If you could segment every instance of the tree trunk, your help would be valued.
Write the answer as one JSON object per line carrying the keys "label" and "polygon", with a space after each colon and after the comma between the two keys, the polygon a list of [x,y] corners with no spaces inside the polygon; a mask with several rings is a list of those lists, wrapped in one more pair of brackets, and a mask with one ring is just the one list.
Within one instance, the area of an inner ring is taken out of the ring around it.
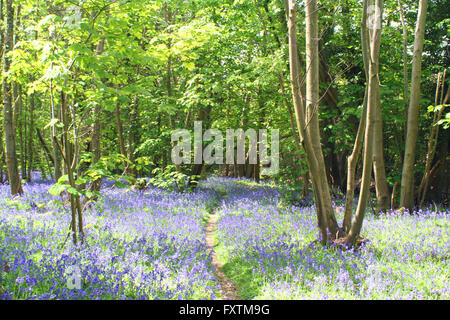
{"label": "tree trunk", "polygon": [[[430,137],[428,141],[428,151],[426,157],[426,162],[424,174],[420,185],[418,191],[418,199],[420,199],[420,206],[422,207],[424,203],[427,193],[430,181],[432,176],[431,172],[431,168],[432,162],[434,158],[438,140],[440,125],[439,127],[438,123],[442,117],[445,108],[443,106],[439,111],[435,111],[433,122],[431,129]],[[438,79],[436,89],[435,104],[435,108],[438,104],[441,105],[445,105],[450,95],[450,86],[448,89],[445,100],[442,94],[440,101],[439,100],[439,92],[441,79],[441,75],[443,77],[442,82],[442,93],[445,88],[446,69],[443,74],[441,73],[438,74]]]}
{"label": "tree trunk", "polygon": [[353,213],[353,200],[354,196],[356,168],[361,154],[366,127],[367,114],[368,94],[369,70],[369,57],[370,53],[369,32],[367,26],[367,21],[368,2],[364,0],[361,24],[361,40],[363,60],[366,80],[366,86],[363,104],[363,108],[359,125],[352,153],[348,158],[346,200],[343,223],[343,228],[346,233],[350,231],[352,215]]}
{"label": "tree trunk", "polygon": [[315,174],[318,184],[320,184],[320,194],[318,197],[322,206],[323,214],[326,218],[326,224],[328,231],[334,236],[338,228],[331,202],[331,197],[328,184],[325,164],[321,145],[318,115],[319,103],[319,71],[319,45],[318,22],[318,10],[316,0],[307,2],[305,7],[306,11],[306,68],[307,72],[306,87],[306,127],[318,165],[317,170]]}
{"label": "tree trunk", "polygon": [[[101,115],[101,106],[98,102],[94,108],[93,113],[93,117],[94,121],[92,129],[92,135],[90,147],[91,149],[90,151],[94,154],[93,163],[94,164],[98,163],[101,157],[101,123],[100,119]],[[91,191],[100,191],[101,186],[103,178],[90,182],[89,189]],[[97,57],[102,54],[104,50],[105,41],[103,37],[97,45],[96,52]],[[96,199],[96,197],[93,198]]]}
{"label": "tree trunk", "polygon": [[5,181],[3,167],[4,169],[4,164],[6,163],[5,156],[5,151],[3,145],[3,134],[1,131],[0,140],[0,182],[2,185]]}
{"label": "tree trunk", "polygon": [[[6,76],[3,81],[3,93],[4,115],[4,125],[6,149],[7,169],[11,193],[12,195],[23,194],[23,191],[20,177],[18,169],[16,148],[15,133],[13,119],[11,83]],[[13,25],[14,11],[12,5],[13,0],[6,0],[6,29],[4,55],[4,73],[7,74],[10,68],[11,62],[9,55],[13,48]]]}
{"label": "tree trunk", "polygon": [[[399,9],[402,27],[403,37],[403,46],[402,50],[403,66],[403,89],[404,111],[404,119],[407,119],[408,109],[408,87],[409,83],[408,76],[408,63],[407,54],[408,36],[407,27],[405,21],[403,12],[403,8],[401,0],[398,0]],[[406,139],[406,125],[403,129],[404,139]]]}
{"label": "tree trunk", "polygon": [[[24,117],[26,114],[23,110],[22,89],[20,84],[15,82],[12,84],[13,100],[14,132],[18,138],[19,146],[21,176],[22,180],[26,178],[26,164],[25,151],[24,130],[26,130],[26,121],[24,121]],[[16,18],[14,22],[14,28],[13,35],[14,33],[13,48],[20,40],[19,31],[21,12],[21,4],[17,4]]]}
{"label": "tree trunk", "polygon": [[449,190],[449,183],[448,174],[445,173],[449,171],[450,166],[448,154],[450,149],[450,130],[448,127],[444,132],[443,138],[441,141],[441,148],[440,152],[438,156],[439,160],[442,164],[438,169],[437,175],[439,178],[437,182],[438,186],[436,191],[437,191],[434,195],[434,199],[437,201],[448,201]]}
{"label": "tree trunk", "polygon": [[127,156],[125,148],[125,145],[123,133],[123,127],[122,122],[120,116],[120,105],[117,101],[115,108],[115,117],[117,129],[118,138],[119,146],[119,152],[126,157]]}
{"label": "tree trunk", "polygon": [[331,202],[321,146],[318,120],[319,86],[318,33],[318,18],[316,1],[312,0],[306,3],[306,48],[307,60],[306,109],[309,112],[306,115],[303,96],[300,81],[300,69],[297,45],[297,37],[296,14],[297,6],[295,0],[289,0],[288,5],[288,14],[289,56],[292,92],[296,116],[297,126],[306,155],[311,175],[317,212],[318,226],[321,236],[322,244],[328,241],[328,234],[335,235],[338,229]]}
{"label": "tree trunk", "polygon": [[[374,120],[376,116],[376,112],[379,96],[379,80],[378,76],[379,53],[381,34],[381,26],[378,28],[378,21],[381,25],[381,14],[372,21],[373,25],[368,27],[372,27],[370,44],[368,94],[367,116],[364,142],[363,163],[363,168],[361,188],[358,204],[356,211],[355,216],[345,241],[348,246],[353,246],[361,231],[367,205],[370,194],[370,185],[372,173],[374,140],[374,131],[375,127]],[[383,0],[377,0],[376,5],[382,13],[383,4]],[[364,7],[367,8],[367,0],[364,0]]]}
{"label": "tree trunk", "polygon": [[27,181],[30,182],[32,178],[31,175],[33,168],[33,148],[34,118],[35,98],[35,94],[31,94],[29,101],[30,107],[30,124],[28,136],[28,151],[27,149],[28,157],[28,164],[27,177]]}
{"label": "tree trunk", "polygon": [[377,201],[377,212],[384,211],[388,210],[389,206],[389,189],[386,174],[385,163],[384,159],[383,136],[382,111],[381,106],[380,93],[379,86],[376,86],[376,95],[377,95],[375,108],[374,125],[374,140],[373,161],[373,165],[375,180],[376,191]]}
{"label": "tree trunk", "polygon": [[[285,74],[282,70],[281,72],[277,72],[278,84],[279,84],[284,103],[288,111],[290,124],[294,139],[297,150],[296,156],[299,162],[300,167],[302,162],[302,157],[300,153],[301,146],[300,142],[300,138],[298,132],[296,128],[295,119],[295,115],[290,101],[289,101],[287,93],[285,87]],[[264,29],[264,34],[266,42],[264,46],[266,50],[270,50],[270,53],[275,56],[275,52],[271,46],[270,47],[269,33],[266,26],[265,20],[262,13],[260,12],[258,4],[256,0],[254,0],[255,7]],[[302,174],[304,183],[302,197],[306,197],[308,190],[308,171],[307,173]],[[270,25],[274,30],[272,19],[270,18],[268,4],[269,1],[264,1],[264,8],[267,15]],[[277,43],[278,48],[281,49],[281,43],[278,37],[274,31],[275,39]],[[260,101],[260,110],[262,107],[262,101]],[[258,159],[258,167],[259,165],[259,157]],[[303,167],[299,169],[303,171]],[[289,8],[287,4],[286,9]],[[258,175],[259,173],[259,166],[258,168]]]}
{"label": "tree trunk", "polygon": [[420,98],[421,94],[420,90],[422,57],[427,9],[428,5],[428,0],[420,0],[415,35],[414,52],[412,66],[412,74],[410,98],[408,113],[406,142],[402,174],[400,206],[410,210],[411,211],[414,206],[414,169],[416,146],[418,134],[419,116]]}
{"label": "tree trunk", "polygon": [[[94,120],[92,132],[92,138],[90,146],[91,147],[91,151],[94,155],[93,160],[93,165],[99,162],[101,155],[101,124],[100,120],[101,112],[101,105],[96,103],[93,113]],[[89,188],[90,191],[100,191],[101,186],[103,178],[100,178],[90,183]]]}
{"label": "tree trunk", "polygon": [[40,141],[44,151],[48,159],[51,163],[54,168],[54,159],[51,152],[46,143],[39,128],[36,128],[37,135],[39,140]]}
{"label": "tree trunk", "polygon": [[[54,174],[55,181],[59,181],[58,180],[62,175],[62,157],[58,148],[57,142],[55,141],[53,137],[52,136],[53,156]],[[55,119],[61,120],[62,118],[60,112],[60,108],[56,105],[55,104],[53,115]],[[56,132],[53,133],[56,135],[58,129],[56,127],[52,129]],[[61,138],[60,141],[62,141]],[[56,136],[54,137],[57,138]]]}
{"label": "tree trunk", "polygon": [[[139,99],[137,95],[136,95],[133,100],[130,113],[130,120],[129,143],[129,148],[128,152],[129,156],[129,159],[134,166],[135,164],[135,147],[138,143],[138,135],[137,131],[139,126],[138,123],[138,115]],[[137,178],[138,173],[135,167],[133,166],[130,172],[133,177]]]}
{"label": "tree trunk", "polygon": [[24,133],[24,128],[26,128],[26,121],[24,121],[24,117],[26,113],[23,110],[23,104],[21,92],[21,86],[14,82],[13,87],[14,123],[14,130],[16,134],[18,139],[20,160],[21,178],[24,179],[26,178],[26,162],[24,148],[25,150]]}
{"label": "tree trunk", "polygon": [[[60,152],[64,160],[65,167],[65,171],[68,176],[69,184],[73,189],[77,189],[77,184],[75,183],[74,170],[75,165],[74,158],[76,155],[73,148],[72,144],[69,140],[68,134],[69,130],[69,111],[67,107],[66,100],[66,96],[64,92],[61,92],[61,110],[62,118],[64,129],[63,135],[64,147],[64,152],[60,148]],[[82,244],[84,242],[84,236],[82,212],[81,204],[79,195],[75,195],[70,193],[69,197],[71,205],[72,219],[73,242],[77,245],[77,232]],[[78,137],[74,137],[75,140]]]}

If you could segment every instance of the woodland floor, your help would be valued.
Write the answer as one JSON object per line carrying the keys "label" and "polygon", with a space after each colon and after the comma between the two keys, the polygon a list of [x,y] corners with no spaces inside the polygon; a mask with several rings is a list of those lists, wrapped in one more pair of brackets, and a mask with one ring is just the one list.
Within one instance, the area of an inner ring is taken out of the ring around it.
{"label": "woodland floor", "polygon": [[[369,241],[357,252],[328,249],[312,244],[318,237],[314,206],[311,199],[306,199],[300,203],[291,201],[296,198],[295,192],[269,183],[258,184],[245,180],[212,177],[201,183],[196,191],[183,193],[152,187],[140,192],[116,187],[107,181],[102,190],[103,197],[84,213],[86,245],[76,246],[69,242],[62,246],[67,234],[70,218],[67,206],[61,198],[49,194],[48,189],[53,182],[40,180],[25,184],[25,196],[10,198],[8,186],[0,186],[0,299],[300,299],[450,299],[450,293],[450,221],[448,208],[428,208],[409,214],[393,211],[376,216],[369,211],[364,222],[363,235]],[[333,203],[340,221],[342,219],[343,199],[335,195]],[[75,276],[80,279],[79,286],[69,285]]]}

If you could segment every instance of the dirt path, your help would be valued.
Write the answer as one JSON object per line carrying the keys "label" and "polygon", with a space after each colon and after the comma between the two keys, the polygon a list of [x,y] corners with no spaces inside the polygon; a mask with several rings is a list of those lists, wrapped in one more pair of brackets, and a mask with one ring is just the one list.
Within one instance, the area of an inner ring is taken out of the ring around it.
{"label": "dirt path", "polygon": [[211,253],[212,259],[212,264],[214,268],[215,274],[221,286],[224,299],[229,300],[239,300],[236,287],[224,274],[222,270],[223,264],[217,259],[217,255],[214,249],[214,236],[213,234],[217,227],[217,223],[218,215],[213,211],[210,215],[206,228],[206,242],[208,249],[208,253]]}

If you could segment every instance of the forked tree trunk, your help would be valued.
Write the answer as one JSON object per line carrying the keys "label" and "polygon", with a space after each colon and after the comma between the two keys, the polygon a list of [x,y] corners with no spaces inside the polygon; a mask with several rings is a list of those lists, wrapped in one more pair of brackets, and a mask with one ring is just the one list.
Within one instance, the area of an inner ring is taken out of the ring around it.
{"label": "forked tree trunk", "polygon": [[[361,188],[357,209],[349,231],[345,241],[347,245],[352,246],[358,238],[361,230],[367,206],[368,199],[370,195],[370,185],[372,173],[374,140],[374,120],[376,116],[376,112],[379,96],[378,64],[379,58],[379,53],[381,34],[381,15],[371,20],[372,24],[368,26],[371,28],[370,43],[368,94],[367,116],[364,142],[363,163],[363,168]],[[382,12],[383,4],[383,0],[376,0],[375,4]],[[364,7],[367,8],[367,0],[364,0]]]}
{"label": "forked tree trunk", "polygon": [[311,175],[317,212],[318,226],[321,236],[322,243],[326,243],[329,238],[328,234],[331,233],[333,237],[338,229],[331,202],[331,198],[328,187],[320,141],[317,111],[318,111],[319,95],[319,71],[318,48],[318,17],[316,1],[312,0],[307,2],[306,6],[307,44],[306,42],[307,58],[307,64],[306,68],[307,72],[306,107],[305,111],[305,103],[301,89],[300,76],[301,78],[297,44],[297,36],[296,15],[297,5],[295,0],[290,0],[285,2],[288,9],[289,58],[291,77],[291,85],[296,117],[297,126],[303,146],[305,150]]}
{"label": "forked tree trunk", "polygon": [[[74,157],[76,156],[72,143],[70,142],[68,134],[69,130],[69,112],[66,101],[66,96],[64,92],[61,92],[61,111],[62,119],[64,130],[63,134],[64,148],[64,152],[60,149],[61,154],[64,160],[65,167],[65,171],[67,174],[70,186],[74,189],[78,187],[75,181],[74,171],[75,167]],[[77,232],[82,244],[84,241],[84,232],[81,202],[79,195],[69,194],[69,200],[70,198],[72,217],[73,239],[75,244],[77,244]]]}
{"label": "forked tree trunk", "polygon": [[322,208],[328,233],[329,231],[334,237],[338,229],[337,223],[332,206],[331,197],[328,184],[325,163],[321,145],[319,123],[318,115],[319,111],[319,102],[320,98],[319,93],[320,89],[319,49],[318,14],[317,2],[315,1],[308,1],[305,6],[306,22],[306,115],[306,127],[312,146],[317,163],[317,171],[314,175],[320,190],[320,196],[318,193],[318,199]]}
{"label": "forked tree trunk", "polygon": [[407,130],[404,159],[403,164],[401,188],[401,195],[400,206],[410,210],[414,207],[414,168],[416,148],[418,134],[419,116],[420,98],[421,94],[420,90],[422,57],[427,9],[428,5],[428,0],[420,0],[415,35],[414,52],[412,66],[412,74],[410,98],[407,123]]}

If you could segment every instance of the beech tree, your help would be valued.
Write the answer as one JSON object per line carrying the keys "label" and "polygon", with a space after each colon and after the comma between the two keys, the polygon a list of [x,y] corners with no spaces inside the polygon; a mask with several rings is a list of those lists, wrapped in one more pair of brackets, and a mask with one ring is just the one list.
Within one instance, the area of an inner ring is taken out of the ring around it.
{"label": "beech tree", "polygon": [[428,4],[428,0],[420,0],[415,33],[414,49],[412,65],[412,69],[410,93],[410,99],[408,111],[407,128],[403,165],[401,185],[401,195],[400,206],[410,210],[415,206],[414,170],[419,123],[419,110],[421,94],[422,56],[424,41],[425,27]]}
{"label": "beech tree", "polygon": [[319,96],[318,23],[318,14],[316,0],[308,1],[306,5],[306,68],[307,72],[306,91],[306,95],[303,94],[302,89],[300,67],[300,62],[298,57],[297,36],[297,5],[295,0],[289,0],[286,4],[288,8],[288,16],[289,52],[291,85],[296,117],[297,126],[303,147],[305,150],[309,167],[316,206],[318,223],[322,242],[326,243],[329,238],[328,234],[330,233],[335,236],[338,228],[331,201],[320,142],[320,135],[317,111],[319,106]]}
{"label": "beech tree", "polygon": [[[381,34],[381,14],[375,16],[370,25],[366,25],[368,10],[368,1],[363,1],[362,38],[365,61],[368,68],[366,73],[368,77],[367,92],[367,110],[362,114],[367,118],[361,120],[357,143],[362,141],[361,136],[364,127],[363,169],[361,188],[359,200],[354,219],[350,224],[352,209],[346,208],[346,215],[342,229],[338,226],[332,205],[323,159],[318,118],[319,96],[318,19],[318,10],[316,1],[307,1],[305,5],[306,25],[306,95],[304,99],[300,81],[301,76],[298,57],[296,23],[297,5],[295,0],[288,1],[289,50],[292,92],[295,107],[298,130],[307,156],[313,188],[317,212],[318,225],[321,235],[322,244],[336,240],[350,246],[354,245],[357,240],[361,230],[369,196],[369,192],[373,161],[375,120],[380,102],[379,85],[379,53]],[[383,6],[383,0],[376,0],[375,5],[380,11]],[[353,181],[351,168],[348,181]],[[355,154],[361,148],[355,144]],[[368,35],[370,40],[365,43]],[[370,28],[367,33],[366,27]]]}

